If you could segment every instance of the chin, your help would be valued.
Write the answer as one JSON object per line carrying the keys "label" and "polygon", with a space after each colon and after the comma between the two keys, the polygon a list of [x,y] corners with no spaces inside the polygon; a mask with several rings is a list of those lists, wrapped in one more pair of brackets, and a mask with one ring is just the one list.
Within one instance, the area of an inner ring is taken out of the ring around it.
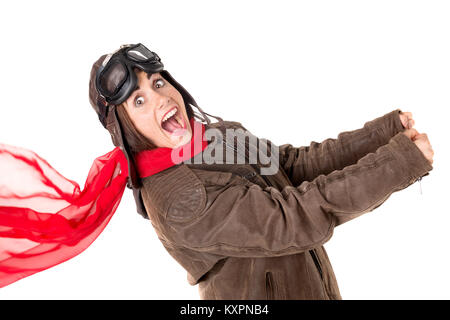
{"label": "chin", "polygon": [[189,132],[185,134],[186,135],[176,137],[172,137],[173,144],[172,148],[177,148],[182,146],[186,144],[190,141],[192,137],[192,133],[190,132]]}

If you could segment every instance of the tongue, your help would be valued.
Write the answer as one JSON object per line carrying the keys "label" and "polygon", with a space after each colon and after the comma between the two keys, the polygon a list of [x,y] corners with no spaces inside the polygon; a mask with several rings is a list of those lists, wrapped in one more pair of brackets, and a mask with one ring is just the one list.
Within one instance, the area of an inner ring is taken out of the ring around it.
{"label": "tongue", "polygon": [[175,131],[177,129],[182,129],[182,128],[178,122],[176,120],[174,116],[173,116],[167,120],[162,124],[162,128],[171,133]]}

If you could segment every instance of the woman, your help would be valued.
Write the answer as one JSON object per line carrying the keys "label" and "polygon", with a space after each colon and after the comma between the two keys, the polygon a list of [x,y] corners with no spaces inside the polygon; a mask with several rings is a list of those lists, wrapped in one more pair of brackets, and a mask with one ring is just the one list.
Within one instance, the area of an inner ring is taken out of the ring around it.
{"label": "woman", "polygon": [[[278,147],[268,141],[254,137],[239,122],[225,121],[211,122],[192,97],[163,67],[159,57],[141,44],[124,46],[111,55],[99,57],[91,71],[89,98],[101,122],[110,133],[114,144],[121,150],[127,161],[120,160],[120,170],[127,166],[128,187],[133,189],[138,212],[149,219],[167,251],[187,270],[189,284],[198,284],[201,299],[341,299],[335,277],[323,245],[331,236],[335,227],[381,205],[394,192],[406,188],[431,170],[433,152],[425,135],[411,128],[414,123],[411,113],[395,110],[364,125],[361,129],[340,133],[337,139],[327,139],[321,143],[311,142],[309,147],[296,148],[288,143]],[[270,150],[269,164],[278,170],[267,172],[267,162],[259,158],[262,150]],[[107,221],[116,208],[117,200],[111,207],[100,221]],[[91,229],[100,230],[106,223],[101,222]],[[112,175],[112,184],[123,172]],[[123,154],[117,152],[107,162]],[[197,108],[201,114],[195,113],[191,107]],[[205,139],[211,134],[215,139]]]}

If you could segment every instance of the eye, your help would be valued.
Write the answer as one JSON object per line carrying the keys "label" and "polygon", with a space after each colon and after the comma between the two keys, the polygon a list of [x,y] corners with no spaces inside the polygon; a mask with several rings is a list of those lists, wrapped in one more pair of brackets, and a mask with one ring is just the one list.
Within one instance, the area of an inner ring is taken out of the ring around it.
{"label": "eye", "polygon": [[154,80],[156,81],[154,83],[156,88],[162,88],[160,87],[164,86],[165,83],[163,79],[159,78],[161,79]]}
{"label": "eye", "polygon": [[138,107],[142,106],[145,102],[145,100],[142,96],[138,96],[135,100],[135,106]]}

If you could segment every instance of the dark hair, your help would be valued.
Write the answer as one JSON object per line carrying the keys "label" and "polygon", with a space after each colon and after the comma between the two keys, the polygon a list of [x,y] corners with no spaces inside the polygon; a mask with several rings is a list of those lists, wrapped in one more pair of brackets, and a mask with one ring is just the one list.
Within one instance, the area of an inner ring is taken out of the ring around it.
{"label": "dark hair", "polygon": [[150,150],[156,148],[155,144],[137,130],[127,112],[123,103],[116,106],[118,120],[120,121],[123,136],[127,143],[131,152],[134,154],[138,153],[144,150]]}

